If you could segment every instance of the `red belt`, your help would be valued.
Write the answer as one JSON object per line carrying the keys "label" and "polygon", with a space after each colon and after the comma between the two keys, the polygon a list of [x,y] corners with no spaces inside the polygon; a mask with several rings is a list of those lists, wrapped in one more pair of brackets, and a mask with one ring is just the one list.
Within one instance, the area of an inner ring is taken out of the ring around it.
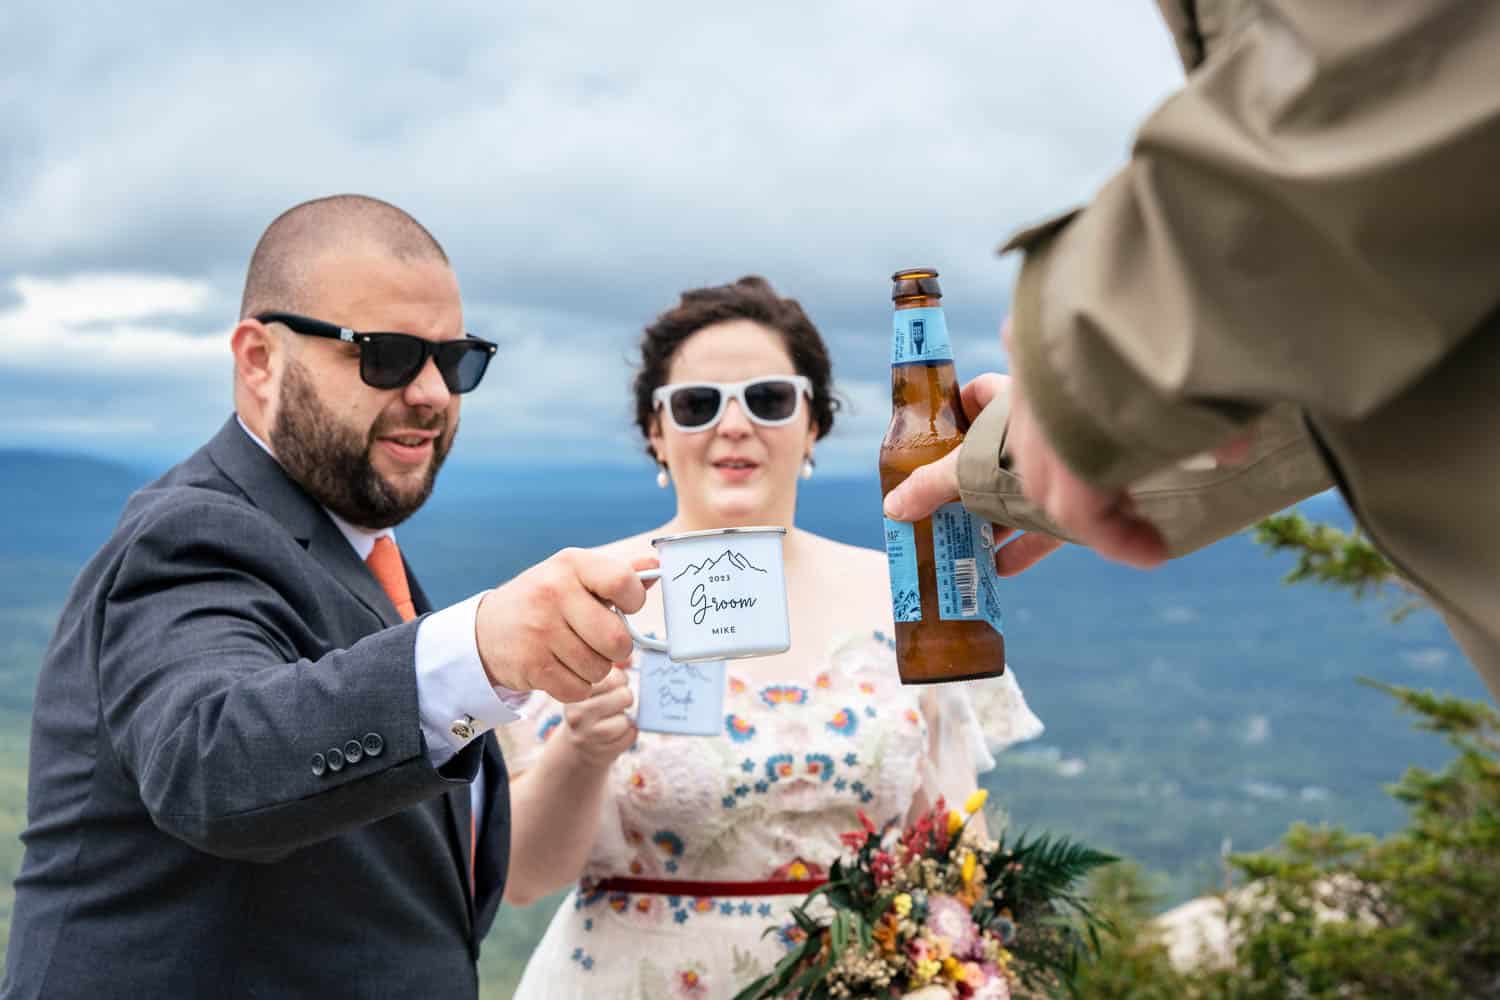
{"label": "red belt", "polygon": [[744,881],[702,881],[651,879],[628,877],[610,877],[582,886],[585,892],[617,892],[692,897],[747,897],[758,896],[803,895],[827,882],[826,877],[812,877],[796,880]]}

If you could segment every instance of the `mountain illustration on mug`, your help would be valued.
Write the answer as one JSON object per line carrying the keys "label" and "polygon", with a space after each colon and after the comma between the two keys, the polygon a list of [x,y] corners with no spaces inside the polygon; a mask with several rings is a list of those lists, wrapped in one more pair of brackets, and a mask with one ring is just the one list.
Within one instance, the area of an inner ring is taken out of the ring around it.
{"label": "mountain illustration on mug", "polygon": [[655,668],[654,677],[658,684],[658,705],[666,718],[680,720],[686,718],[695,700],[695,692],[714,682],[714,678],[707,676],[696,664],[668,662]]}
{"label": "mountain illustration on mug", "polygon": [[691,573],[695,576],[719,566],[721,562],[727,561],[731,566],[742,571],[751,570],[762,573],[768,572],[755,565],[744,555],[732,549],[727,549],[718,555],[701,563],[690,563],[671,579],[676,580]]}

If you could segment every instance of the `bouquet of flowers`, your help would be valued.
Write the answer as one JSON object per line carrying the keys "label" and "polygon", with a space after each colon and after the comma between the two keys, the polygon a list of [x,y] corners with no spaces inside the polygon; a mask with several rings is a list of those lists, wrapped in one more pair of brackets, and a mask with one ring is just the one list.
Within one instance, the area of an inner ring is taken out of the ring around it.
{"label": "bouquet of flowers", "polygon": [[832,863],[827,881],[791,911],[802,938],[770,973],[747,986],[734,1000],[795,996],[803,1000],[846,998],[962,998],[966,1000],[1009,1000],[1014,990],[1054,993],[1069,986],[1084,949],[1097,946],[1098,919],[1074,888],[1089,871],[1117,859],[1061,838],[1021,838],[1012,844],[984,838],[971,820],[982,812],[987,793],[981,790],[969,798],[962,811],[950,811],[943,800],[906,830],[879,830],[862,811],[858,814],[863,829],[842,835],[853,856]]}

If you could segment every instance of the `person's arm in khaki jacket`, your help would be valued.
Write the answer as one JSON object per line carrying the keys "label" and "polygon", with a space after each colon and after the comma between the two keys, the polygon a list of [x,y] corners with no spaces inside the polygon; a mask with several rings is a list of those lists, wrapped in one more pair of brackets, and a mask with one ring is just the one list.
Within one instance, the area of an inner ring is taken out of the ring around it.
{"label": "person's arm in khaki jacket", "polygon": [[[1131,161],[1085,210],[1023,233],[1006,247],[1027,250],[1011,317],[1018,365],[1029,404],[1058,455],[1080,478],[1101,488],[1143,491],[1146,477],[1216,447],[1262,419],[1290,429],[1297,409],[1354,421],[1398,395],[1472,333],[1500,301],[1500,187],[1492,182],[1500,148],[1500,4],[1455,1],[1351,8],[1324,0],[1282,0],[1222,38],[1208,60],[1141,128]],[[997,463],[1005,422],[987,412],[967,438],[959,469],[965,500],[987,515],[985,497],[1012,489]],[[1210,510],[1195,531],[1206,539],[1220,526]],[[1294,494],[1317,483],[1293,469]]]}
{"label": "person's arm in khaki jacket", "polygon": [[[1159,529],[1170,557],[1182,556],[1334,485],[1295,408],[1283,405],[1273,408],[1254,422],[1248,453],[1242,461],[1224,465],[1201,460],[1174,465],[1144,477],[1129,490],[1136,511]],[[1009,471],[1004,436],[1009,414],[1009,391],[1002,391],[981,413],[967,435],[957,463],[961,498],[965,507],[998,524],[1075,541],[1023,494],[1021,480]]]}

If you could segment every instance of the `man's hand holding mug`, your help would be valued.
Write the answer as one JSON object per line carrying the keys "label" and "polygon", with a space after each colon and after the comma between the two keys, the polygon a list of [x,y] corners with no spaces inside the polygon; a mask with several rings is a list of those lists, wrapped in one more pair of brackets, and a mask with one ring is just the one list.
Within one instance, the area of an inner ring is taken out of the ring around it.
{"label": "man's hand holding mug", "polygon": [[634,614],[644,605],[647,584],[637,573],[655,567],[655,559],[630,561],[572,547],[559,552],[483,596],[476,617],[476,643],[490,684],[516,691],[542,690],[564,703],[583,702],[609,674],[614,664],[629,660],[634,645],[625,624],[612,608]]}

